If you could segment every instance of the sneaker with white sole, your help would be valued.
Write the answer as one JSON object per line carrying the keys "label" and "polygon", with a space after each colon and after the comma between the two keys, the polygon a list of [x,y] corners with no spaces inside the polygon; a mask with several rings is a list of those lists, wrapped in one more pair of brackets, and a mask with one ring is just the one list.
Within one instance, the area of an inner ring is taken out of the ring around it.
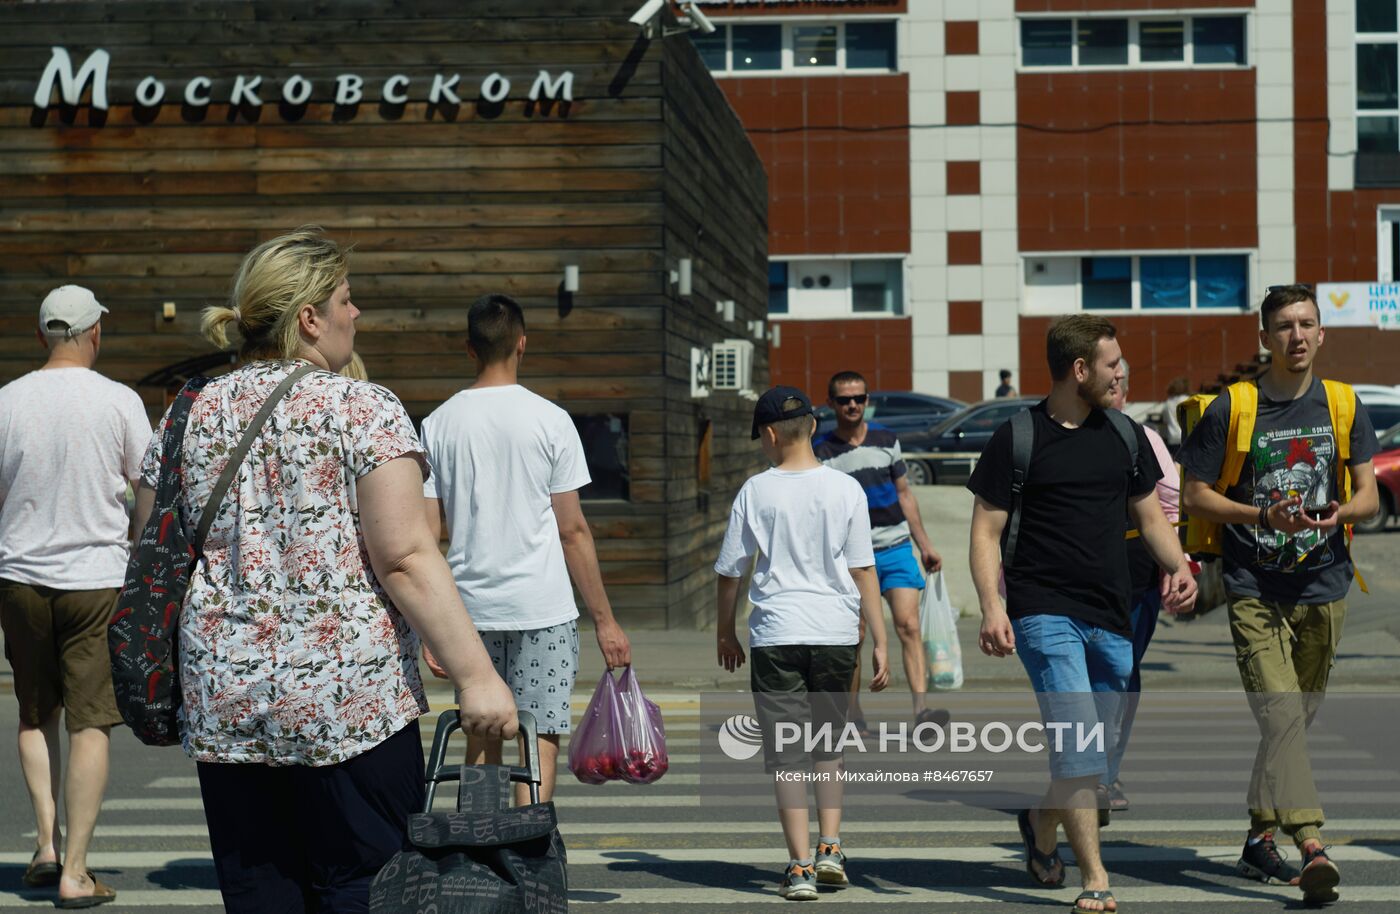
{"label": "sneaker with white sole", "polygon": [[1333,903],[1339,899],[1339,894],[1336,889],[1341,880],[1339,868],[1327,855],[1325,848],[1319,848],[1313,851],[1305,851],[1303,855],[1303,866],[1298,884],[1303,893],[1305,903],[1313,905]]}
{"label": "sneaker with white sole", "polygon": [[782,881],[779,887],[779,895],[786,900],[800,901],[813,900],[818,899],[816,874],[813,864],[804,866],[794,863],[786,870]]}
{"label": "sneaker with white sole", "polygon": [[814,865],[817,882],[822,884],[843,886],[847,885],[849,881],[845,871],[846,857],[841,849],[840,844],[819,843]]}
{"label": "sneaker with white sole", "polygon": [[1298,870],[1284,860],[1274,841],[1272,831],[1259,835],[1259,840],[1252,843],[1247,842],[1237,864],[1237,871],[1240,875],[1268,884],[1285,885],[1296,884],[1299,876]]}

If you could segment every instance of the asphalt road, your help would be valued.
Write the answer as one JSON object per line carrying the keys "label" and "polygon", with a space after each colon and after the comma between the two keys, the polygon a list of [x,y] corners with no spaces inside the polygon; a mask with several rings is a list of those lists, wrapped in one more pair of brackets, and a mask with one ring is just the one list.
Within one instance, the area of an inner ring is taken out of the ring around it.
{"label": "asphalt road", "polygon": [[[565,774],[558,797],[561,825],[570,854],[571,901],[579,911],[598,903],[627,904],[634,910],[676,912],[749,911],[781,902],[773,889],[785,856],[771,807],[699,796],[698,745],[711,736],[699,727],[695,692],[673,689],[657,694],[666,716],[673,763],[667,776],[651,787],[584,786]],[[998,910],[1015,914],[1069,909],[1074,890],[1044,891],[1028,883],[1012,815],[942,800],[917,787],[849,803],[844,835],[853,886],[823,894],[820,910],[902,912]],[[1248,765],[1256,734],[1238,728],[1216,732],[1190,764],[1151,757],[1151,737],[1141,737],[1147,758],[1124,779],[1181,781],[1182,803],[1146,806],[1118,816],[1104,833],[1105,855],[1124,912],[1154,914],[1290,910],[1302,907],[1296,890],[1243,881],[1232,873],[1246,825],[1240,797],[1211,788],[1212,772]],[[112,911],[151,907],[169,911],[221,911],[192,764],[177,750],[144,748],[123,731],[114,735],[113,772],[91,859],[96,871],[121,893]],[[1393,756],[1356,761],[1369,771],[1344,771],[1338,759],[1357,759],[1356,753],[1336,742],[1317,746],[1335,858],[1343,869],[1343,902],[1331,909],[1368,912],[1400,911],[1400,801]],[[1359,539],[1354,550],[1371,587],[1370,597],[1354,593],[1333,687],[1400,692],[1400,616],[1400,531]],[[1210,687],[1232,685],[1233,668],[1221,610],[1192,623],[1167,624],[1149,656],[1147,678]],[[22,889],[19,879],[33,845],[33,824],[17,764],[0,763],[0,907],[49,908],[53,893]],[[13,760],[16,711],[12,698],[0,693],[0,757]],[[986,678],[978,688],[1024,689],[1023,680],[1009,670],[1002,686]],[[450,695],[436,692],[435,708],[450,704]]]}

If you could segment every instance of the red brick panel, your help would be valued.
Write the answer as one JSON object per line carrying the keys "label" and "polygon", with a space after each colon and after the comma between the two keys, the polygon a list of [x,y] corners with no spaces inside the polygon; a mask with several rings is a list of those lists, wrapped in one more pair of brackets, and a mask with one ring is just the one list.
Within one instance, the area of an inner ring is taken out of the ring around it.
{"label": "red brick panel", "polygon": [[975,195],[980,194],[980,161],[947,161],[946,166],[946,195]]}
{"label": "red brick panel", "polygon": [[975,20],[958,21],[948,20],[945,24],[945,54],[950,56],[955,55],[975,55],[979,53],[979,40],[978,27],[979,23]]}
{"label": "red brick panel", "polygon": [[1339,327],[1327,331],[1324,342],[1315,362],[1315,370],[1319,375],[1352,383],[1366,383],[1394,385],[1400,377],[1400,340],[1396,340],[1397,332],[1355,327]]}
{"label": "red brick panel", "polygon": [[972,126],[980,123],[980,96],[978,91],[950,91],[945,93],[946,99],[946,123],[951,126]]}
{"label": "red brick panel", "polygon": [[905,319],[857,319],[822,321],[782,320],[781,347],[769,349],[770,382],[775,385],[792,385],[808,392],[815,402],[825,402],[826,384],[831,375],[839,371],[854,370],[864,375],[873,389],[910,390],[912,385],[912,321]]}
{"label": "red brick panel", "polygon": [[1255,125],[1255,73],[1251,70],[1118,71],[1098,73],[1022,73],[1017,76],[1018,121],[1029,126],[1018,129],[1018,211],[1020,248],[1031,251],[1246,247],[1257,245],[1257,181]]}
{"label": "red brick panel", "polygon": [[742,122],[764,163],[769,179],[769,247],[771,255],[863,253],[900,253],[910,251],[908,95],[908,74],[887,75],[724,79],[718,81]]}
{"label": "red brick panel", "polygon": [[[839,11],[842,7],[820,0],[750,0],[732,0],[727,6],[711,5],[701,6],[705,15],[720,18],[733,15],[746,16],[762,15],[767,16],[819,16],[828,18]],[[859,0],[846,5],[848,9],[868,14],[890,14],[907,12],[909,0]]]}
{"label": "red brick panel", "polygon": [[1086,12],[1121,12],[1164,10],[1217,9],[1222,8],[1231,9],[1254,7],[1254,0],[1016,0],[1015,9],[1017,13],[1063,12],[1069,13]]}
{"label": "red brick panel", "polygon": [[977,265],[981,263],[981,231],[949,231],[947,235],[947,264],[952,265]]}
{"label": "red brick panel", "polygon": [[984,399],[984,385],[982,371],[949,371],[949,397],[970,403],[974,403]]}
{"label": "red brick panel", "polygon": [[[1256,313],[1219,315],[1106,315],[1117,329],[1117,338],[1130,365],[1130,400],[1153,401],[1165,399],[1167,383],[1179,376],[1187,377],[1192,389],[1215,381],[1218,375],[1233,373],[1236,365],[1251,362],[1258,350],[1258,317]],[[1048,394],[1051,382],[1045,356],[1045,337],[1052,317],[1021,317],[1019,321],[1021,392],[1032,396]]]}
{"label": "red brick panel", "polygon": [[982,301],[949,301],[948,306],[948,334],[980,335],[982,331]]}

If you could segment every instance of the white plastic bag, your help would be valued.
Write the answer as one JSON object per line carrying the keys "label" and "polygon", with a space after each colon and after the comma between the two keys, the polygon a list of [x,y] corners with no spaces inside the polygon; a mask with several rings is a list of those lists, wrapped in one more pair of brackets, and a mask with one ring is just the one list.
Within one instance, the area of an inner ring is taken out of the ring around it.
{"label": "white plastic bag", "polygon": [[922,638],[928,669],[928,688],[935,690],[954,690],[962,687],[964,679],[961,650],[956,628],[956,612],[949,599],[941,572],[934,572],[927,577],[920,604],[920,618]]}

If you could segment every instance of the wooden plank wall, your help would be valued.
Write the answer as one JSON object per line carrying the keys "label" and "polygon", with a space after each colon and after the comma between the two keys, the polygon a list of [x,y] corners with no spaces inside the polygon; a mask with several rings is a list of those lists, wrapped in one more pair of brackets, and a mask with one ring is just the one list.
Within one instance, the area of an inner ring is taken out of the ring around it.
{"label": "wooden plank wall", "polygon": [[[715,613],[713,566],[734,494],[747,477],[767,465],[750,435],[753,401],[716,390],[705,400],[690,399],[689,348],[728,338],[746,338],[755,344],[752,386],[759,393],[768,386],[767,344],[747,331],[747,321],[762,320],[767,332],[767,181],[761,161],[747,142],[742,124],[722,94],[715,88],[704,65],[689,43],[665,42],[663,61],[666,258],[693,257],[695,294],[689,303],[667,311],[666,396],[672,415],[668,429],[667,475],[669,576],[668,595],[672,626],[712,624]],[[697,482],[696,449],[706,421],[713,422],[710,483]],[[734,322],[725,322],[713,303],[727,298],[736,301]]]}
{"label": "wooden plank wall", "polygon": [[[109,308],[100,370],[128,384],[163,366],[210,350],[197,336],[199,308],[224,299],[240,256],[258,242],[301,224],[314,223],[356,248],[352,261],[360,350],[373,380],[395,390],[415,417],[423,416],[473,377],[465,352],[465,308],[479,294],[502,290],[523,301],[530,337],[522,382],[574,413],[625,413],[630,418],[630,500],[588,503],[606,579],[619,614],[632,624],[693,624],[696,608],[680,568],[714,561],[713,509],[697,522],[693,440],[702,415],[714,419],[718,452],[747,430],[749,404],[732,396],[694,406],[676,338],[707,343],[732,334],[698,317],[716,279],[697,266],[697,297],[681,303],[668,280],[675,237],[703,237],[703,262],[733,272],[731,292],[745,315],[760,316],[766,294],[763,172],[736,119],[684,37],[647,43],[627,21],[635,0],[248,0],[0,5],[0,384],[42,363],[33,335],[41,296],[64,281],[89,285]],[[55,44],[69,48],[76,68],[98,46],[111,52],[110,109],[32,106],[34,90]],[[525,97],[540,69],[574,72],[573,103],[530,104]],[[715,195],[671,173],[686,163],[745,204],[730,213]],[[460,74],[461,105],[429,105],[427,94],[437,74]],[[334,105],[335,78],[344,72],[364,77],[365,101],[349,108]],[[262,76],[261,109],[228,105],[234,80]],[[154,109],[135,105],[135,87],[148,74],[166,82],[166,101]],[[212,79],[212,103],[201,109],[180,104],[186,82],[196,75]],[[511,79],[511,96],[498,106],[478,98],[479,84],[494,71]],[[721,470],[719,457],[709,496],[726,508],[743,474]],[[280,103],[283,83],[296,74],[310,80],[314,93],[303,107]],[[381,85],[397,72],[410,77],[406,105],[383,103]],[[560,288],[565,264],[580,267],[581,291],[570,298]],[[163,391],[140,390],[154,412]],[[174,321],[159,316],[166,301],[177,303]]]}

